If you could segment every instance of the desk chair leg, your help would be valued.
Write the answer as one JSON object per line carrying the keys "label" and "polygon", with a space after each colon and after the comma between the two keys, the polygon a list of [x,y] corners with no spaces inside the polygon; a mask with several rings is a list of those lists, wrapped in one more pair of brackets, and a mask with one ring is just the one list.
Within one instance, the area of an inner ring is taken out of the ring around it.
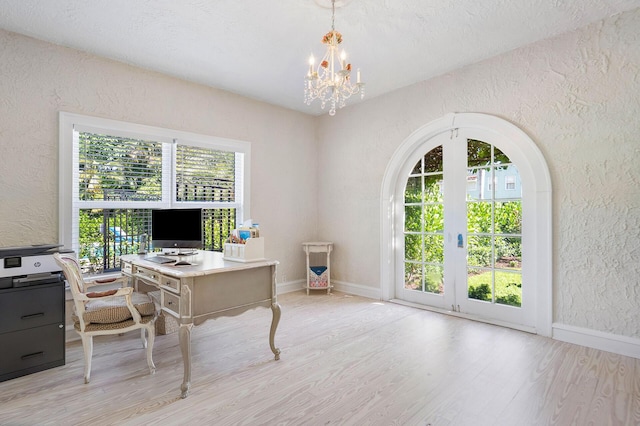
{"label": "desk chair leg", "polygon": [[84,353],[85,362],[84,375],[85,384],[88,384],[90,381],[91,365],[92,359],[93,343],[93,339],[91,335],[81,334]]}

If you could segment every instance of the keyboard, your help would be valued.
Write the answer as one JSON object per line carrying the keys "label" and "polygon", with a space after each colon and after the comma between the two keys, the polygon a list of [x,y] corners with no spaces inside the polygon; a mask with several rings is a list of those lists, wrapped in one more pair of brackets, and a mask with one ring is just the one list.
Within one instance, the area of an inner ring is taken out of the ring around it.
{"label": "keyboard", "polygon": [[171,263],[175,263],[177,259],[161,256],[148,256],[150,257],[145,257],[144,260],[145,260],[156,263],[162,264]]}

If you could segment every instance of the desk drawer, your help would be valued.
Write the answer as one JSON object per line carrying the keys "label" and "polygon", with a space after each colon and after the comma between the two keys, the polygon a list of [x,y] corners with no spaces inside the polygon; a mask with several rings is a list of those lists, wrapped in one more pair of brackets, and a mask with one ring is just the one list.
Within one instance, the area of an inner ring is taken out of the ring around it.
{"label": "desk drawer", "polygon": [[132,274],[132,264],[129,262],[123,262],[125,261],[121,262],[121,270],[123,274],[130,275]]}
{"label": "desk drawer", "polygon": [[160,285],[160,280],[162,276],[161,274],[152,270],[143,267],[137,266],[135,269],[135,277],[139,279],[151,283],[149,284]]}
{"label": "desk drawer", "polygon": [[161,287],[164,287],[176,293],[180,293],[180,280],[176,278],[173,278],[168,276],[162,275],[161,278],[161,284],[160,282]]}
{"label": "desk drawer", "polygon": [[180,313],[180,297],[170,292],[163,290],[161,296],[162,302],[162,306],[163,310],[167,310],[174,315],[179,317]]}

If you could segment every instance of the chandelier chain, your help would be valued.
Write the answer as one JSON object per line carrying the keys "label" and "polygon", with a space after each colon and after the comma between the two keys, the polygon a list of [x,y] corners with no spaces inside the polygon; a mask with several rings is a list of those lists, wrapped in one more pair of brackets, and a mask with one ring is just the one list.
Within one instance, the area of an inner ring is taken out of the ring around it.
{"label": "chandelier chain", "polygon": [[332,31],[335,31],[335,0],[332,0],[332,28],[331,26]]}

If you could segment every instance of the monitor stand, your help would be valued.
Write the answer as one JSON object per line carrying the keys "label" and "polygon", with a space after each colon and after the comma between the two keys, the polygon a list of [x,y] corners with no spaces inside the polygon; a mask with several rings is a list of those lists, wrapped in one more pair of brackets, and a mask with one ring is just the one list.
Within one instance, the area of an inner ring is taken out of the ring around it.
{"label": "monitor stand", "polygon": [[164,249],[162,253],[163,255],[168,256],[186,256],[195,255],[198,253],[197,249]]}

